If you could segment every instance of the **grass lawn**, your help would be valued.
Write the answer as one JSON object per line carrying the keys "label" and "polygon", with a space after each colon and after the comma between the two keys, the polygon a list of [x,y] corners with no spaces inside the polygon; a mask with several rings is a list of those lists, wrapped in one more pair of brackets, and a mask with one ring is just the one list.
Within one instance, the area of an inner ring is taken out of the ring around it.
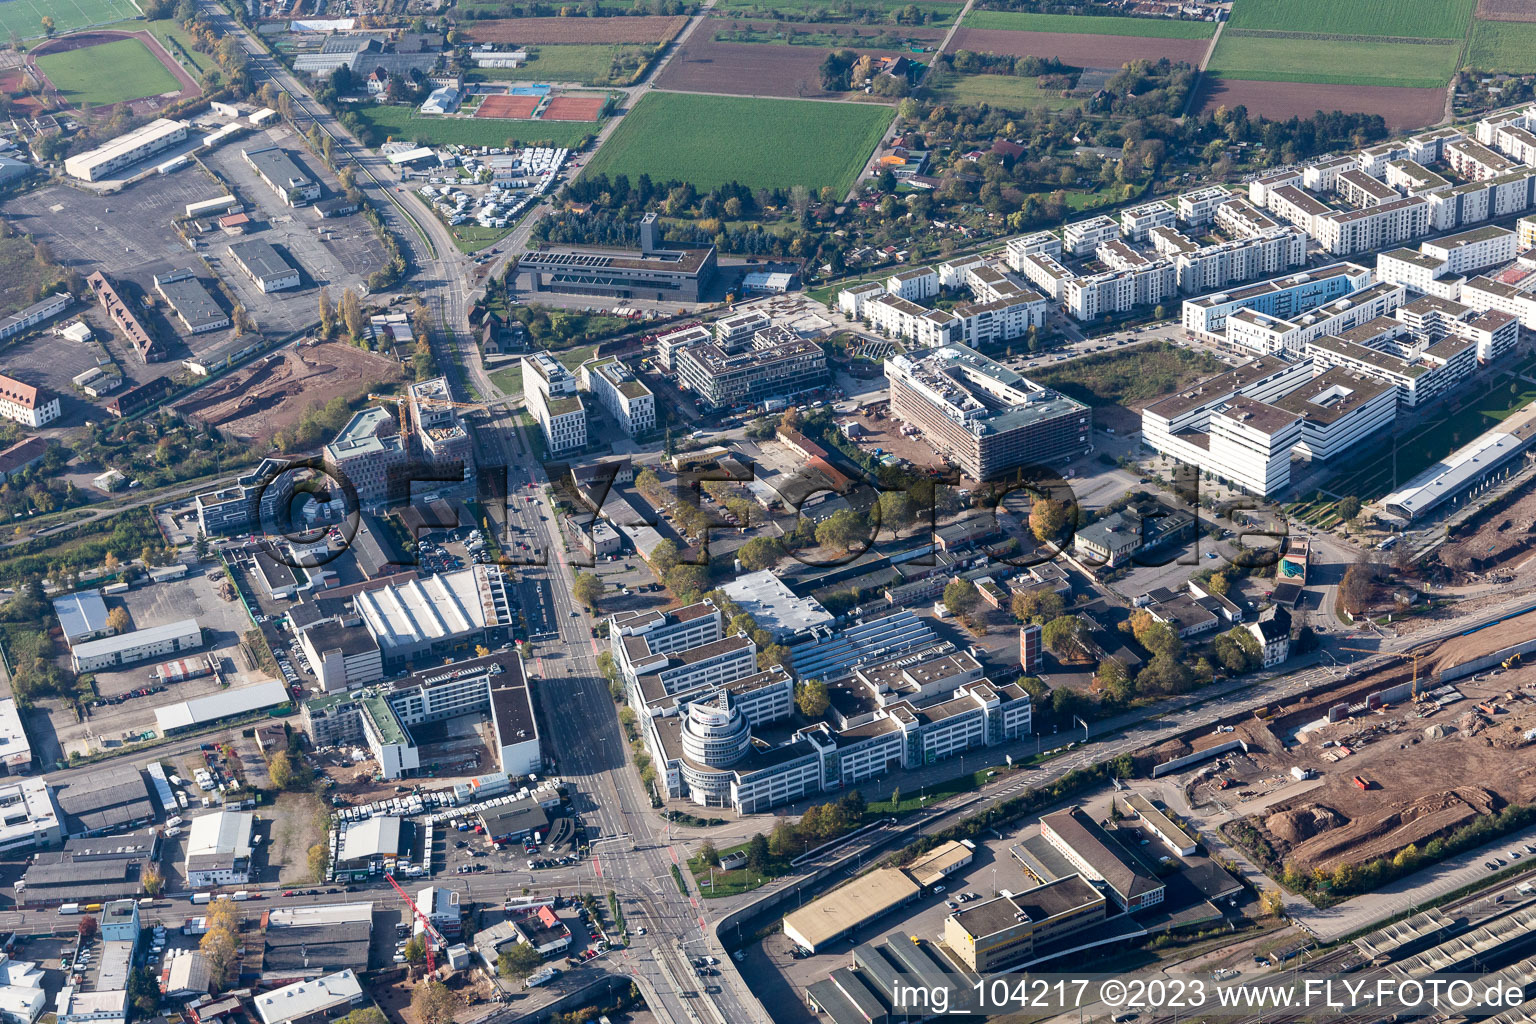
{"label": "grass lawn", "polygon": [[530,60],[518,68],[477,69],[465,76],[471,80],[488,81],[578,82],[591,86],[624,85],[632,84],[638,73],[647,63],[649,54],[656,47],[639,44],[542,44],[528,47]]}
{"label": "grass lawn", "polygon": [[[713,9],[716,13],[727,12],[737,15],[776,19],[780,12],[795,11],[818,11],[816,21],[845,22],[855,20],[824,0],[778,0],[770,3],[765,0],[719,0]],[[943,26],[951,24],[964,5],[959,2],[935,2],[924,0],[909,3],[905,0],[859,0],[858,9],[880,9],[889,12],[912,6],[926,14],[925,26]],[[899,26],[892,25],[892,30],[899,30]]]}
{"label": "grass lawn", "polygon": [[1405,43],[1333,40],[1224,34],[1217,46],[1207,71],[1213,76],[1252,81],[1289,81],[1307,83],[1433,88],[1444,87],[1457,67],[1462,45],[1460,41],[1445,43]]}
{"label": "grass lawn", "polygon": [[1222,371],[1226,365],[1209,355],[1161,342],[1154,342],[1077,359],[1031,372],[1030,378],[1095,407],[1126,404],[1164,396],[1193,381]]}
{"label": "grass lawn", "polygon": [[42,286],[49,280],[43,269],[35,262],[33,245],[21,236],[0,238],[0,316],[5,316],[18,311],[32,303],[31,292],[34,286]]}
{"label": "grass lawn", "polygon": [[925,85],[937,102],[977,106],[984,104],[1006,110],[1033,110],[1043,107],[1052,110],[1072,109],[1080,105],[1080,100],[1062,96],[1060,90],[1049,90],[1040,88],[1038,79],[1005,75],[976,74],[965,75],[944,71],[934,71]]}
{"label": "grass lawn", "polygon": [[1324,4],[1313,0],[1239,0],[1233,7],[1228,29],[1247,29],[1354,36],[1390,36],[1408,38],[1460,39],[1464,37],[1477,0],[1333,0]]}
{"label": "grass lawn", "polygon": [[488,228],[475,224],[463,224],[447,227],[454,239],[456,247],[462,252],[474,253],[498,241],[514,230],[516,224],[503,228]]}
{"label": "grass lawn", "polygon": [[892,107],[872,104],[743,98],[653,91],[643,96],[587,167],[591,173],[626,174],[633,180],[645,172],[657,183],[683,179],[704,190],[738,179],[746,187],[786,188],[800,183],[814,190],[830,185],[840,194],[849,189],[895,114]]}
{"label": "grass lawn", "polygon": [[1474,24],[1466,65],[1482,71],[1504,71],[1523,74],[1536,72],[1536,23],[1503,22],[1478,20]]}
{"label": "grass lawn", "polygon": [[180,87],[176,79],[154,56],[144,44],[135,39],[120,39],[106,44],[37,57],[37,64],[63,95],[76,104],[105,105],[177,91]]}
{"label": "grass lawn", "polygon": [[385,137],[416,140],[431,145],[456,144],[475,146],[504,146],[514,141],[523,144],[549,142],[561,147],[574,148],[582,139],[598,130],[601,122],[546,122],[538,120],[512,120],[463,117],[419,117],[412,106],[369,105],[359,107],[356,112],[378,134],[374,144],[385,142]]}
{"label": "grass lawn", "polygon": [[523,394],[523,372],[520,362],[487,374],[490,379],[504,394],[511,395]]}
{"label": "grass lawn", "polygon": [[9,37],[12,33],[20,40],[42,38],[46,33],[41,21],[42,16],[52,16],[56,34],[62,34],[86,27],[97,26],[136,17],[141,13],[130,0],[10,0],[0,4],[0,36]]}
{"label": "grass lawn", "polygon": [[1467,444],[1536,400],[1536,387],[1509,375],[1499,375],[1479,396],[1468,398],[1460,409],[1443,412],[1410,434],[1369,446],[1373,451],[1360,457],[1359,464],[1328,481],[1324,489],[1339,495],[1354,495],[1364,500],[1373,500],[1406,483],[1413,477],[1458,448]]}
{"label": "grass lawn", "polygon": [[172,56],[180,59],[190,65],[195,76],[201,73],[213,65],[213,59],[210,55],[194,50],[190,36],[176,19],[164,19],[138,23],[131,26],[124,26],[125,30],[133,31],[145,28],[150,30]]}
{"label": "grass lawn", "polygon": [[1109,35],[1154,38],[1208,39],[1216,32],[1214,23],[1151,18],[1114,17],[983,10],[973,10],[964,21],[965,27],[974,29]]}

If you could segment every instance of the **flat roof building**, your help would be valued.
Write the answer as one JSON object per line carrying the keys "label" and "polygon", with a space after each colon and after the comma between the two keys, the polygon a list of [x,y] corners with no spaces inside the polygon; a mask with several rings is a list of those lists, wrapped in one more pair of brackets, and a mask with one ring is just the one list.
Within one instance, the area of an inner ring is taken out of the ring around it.
{"label": "flat roof building", "polygon": [[154,276],[156,289],[168,302],[185,328],[193,335],[230,326],[231,320],[189,268],[178,268],[172,271]]}
{"label": "flat roof building", "polygon": [[258,287],[264,294],[299,287],[301,274],[267,242],[257,239],[251,239],[230,245],[227,251],[241,269]]}
{"label": "flat roof building", "polygon": [[454,651],[470,651],[479,642],[493,647],[509,640],[508,631],[516,624],[517,616],[505,575],[494,565],[475,565],[462,570],[361,591],[354,598],[357,612],[378,643],[386,671],[424,655],[437,659]]}
{"label": "flat roof building", "polygon": [[768,570],[739,575],[720,589],[745,611],[753,615],[759,626],[780,639],[834,621],[834,616],[812,597],[797,597],[787,584]]}
{"label": "flat roof building", "polygon": [[546,244],[521,256],[517,265],[519,272],[529,274],[536,292],[599,295],[614,298],[699,303],[716,273],[716,253],[713,246],[691,249],[622,250],[591,247],[572,248]]}
{"label": "flat roof building", "polygon": [[262,969],[265,976],[287,978],[307,974],[311,976],[348,969],[359,971],[367,969],[374,905],[371,901],[339,904],[277,907],[267,912],[267,924],[262,936],[265,947]]}
{"label": "flat roof building", "polygon": [[1085,878],[1103,885],[1109,896],[1121,910],[1135,912],[1163,902],[1165,891],[1163,883],[1153,877],[1141,863],[1077,806],[1041,817],[1041,835],[1081,872]]}
{"label": "flat roof building", "polygon": [[201,629],[194,618],[177,622],[135,630],[127,633],[84,642],[73,646],[71,650],[72,664],[76,672],[84,672],[134,663],[200,647],[203,642]]}
{"label": "flat roof building", "polygon": [[367,1002],[367,997],[355,973],[350,969],[309,981],[301,982],[256,995],[253,1005],[264,1024],[314,1024],[343,1014]]}
{"label": "flat roof building", "polygon": [[922,889],[899,868],[879,868],[836,889],[784,917],[783,933],[798,946],[816,952],[888,912],[917,898]]}
{"label": "flat roof building", "polygon": [[1002,895],[965,906],[945,918],[944,941],[967,969],[980,973],[1009,970],[1036,959],[1042,948],[1101,923],[1106,917],[1107,902],[1105,896],[1079,874],[1070,874],[1020,893]]}
{"label": "flat roof building", "polygon": [[77,643],[111,635],[114,632],[108,624],[108,611],[100,588],[73,592],[54,599],[52,603],[67,644],[72,646]]}
{"label": "flat roof building", "polygon": [[258,150],[242,150],[242,155],[246,161],[285,204],[291,207],[307,204],[320,198],[322,188],[294,160],[286,151],[277,146]]}
{"label": "flat roof building", "polygon": [[251,862],[254,813],[235,811],[223,808],[215,812],[194,817],[191,822],[184,865],[184,877],[189,887],[198,888],[229,884],[243,884],[250,881],[254,870]]}
{"label": "flat roof building", "polygon": [[184,122],[160,118],[120,136],[103,146],[66,158],[64,165],[66,174],[81,180],[91,182],[105,179],[115,172],[139,162],[186,139],[188,125]]}
{"label": "flat roof building", "polygon": [[1086,405],[1032,382],[1007,367],[965,346],[952,345],[928,351],[893,356],[885,363],[893,415],[916,427],[936,453],[954,460],[966,476],[976,480],[995,479],[1023,466],[1054,464],[1087,451],[1090,443],[1091,411]]}
{"label": "flat roof building", "polygon": [[679,380],[693,390],[707,406],[715,410],[756,404],[768,398],[788,398],[824,386],[829,380],[825,350],[817,342],[802,339],[786,327],[771,327],[756,332],[747,345],[727,347],[718,342],[702,344],[682,349],[673,355]]}

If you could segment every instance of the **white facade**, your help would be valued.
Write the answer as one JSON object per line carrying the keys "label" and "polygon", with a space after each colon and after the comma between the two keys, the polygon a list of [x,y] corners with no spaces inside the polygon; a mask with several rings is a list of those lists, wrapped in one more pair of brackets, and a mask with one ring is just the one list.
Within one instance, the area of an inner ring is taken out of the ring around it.
{"label": "white facade", "polygon": [[76,645],[71,650],[73,668],[78,672],[93,671],[114,666],[130,664],[195,648],[202,645],[201,629],[194,618],[162,626],[141,629]]}
{"label": "white facade", "polygon": [[59,417],[61,413],[60,399],[44,390],[0,374],[0,416],[29,427],[37,428],[46,425]]}
{"label": "white facade", "polygon": [[1126,311],[1137,306],[1156,304],[1175,295],[1177,288],[1177,271],[1172,261],[1159,258],[1139,268],[1115,271],[1067,281],[1063,297],[1065,308],[1076,319],[1090,321],[1102,315]]}
{"label": "white facade", "polygon": [[1119,233],[1119,227],[1112,218],[1105,216],[1098,216],[1069,223],[1065,226],[1063,236],[1065,250],[1074,256],[1081,257],[1091,254],[1103,243],[1115,239]]}
{"label": "white facade", "polygon": [[580,372],[582,387],[592,393],[615,418],[624,432],[631,436],[654,429],[656,422],[655,400],[653,394],[628,367],[614,357],[583,363]]}
{"label": "white facade", "polygon": [[1192,226],[1202,226],[1210,223],[1214,220],[1218,207],[1238,197],[1234,193],[1221,186],[1207,186],[1178,196],[1177,218],[1180,222]]}
{"label": "white facade", "polygon": [[1157,201],[1129,208],[1121,212],[1121,235],[1130,241],[1139,242],[1145,241],[1150,230],[1155,227],[1173,226],[1177,210],[1163,202]]}
{"label": "white facade", "polygon": [[938,296],[940,284],[938,272],[931,268],[919,268],[891,275],[886,280],[886,289],[889,294],[914,302],[928,301]]}
{"label": "white facade", "polygon": [[541,427],[547,447],[552,454],[586,447],[587,439],[586,412],[578,393],[576,377],[553,357],[543,351],[522,356],[524,389],[528,407]]}
{"label": "white facade", "polygon": [[1451,274],[1465,274],[1478,269],[1508,262],[1516,258],[1518,238],[1515,232],[1491,226],[1487,226],[1421,243],[1420,249],[1426,256],[1445,260],[1445,272]]}
{"label": "white facade", "polygon": [[117,171],[135,164],[184,140],[187,135],[187,123],[161,118],[125,134],[98,148],[67,158],[64,163],[65,172],[71,176],[84,181],[100,181]]}
{"label": "white facade", "polygon": [[1287,227],[1253,237],[1242,238],[1179,253],[1174,257],[1177,287],[1185,294],[1217,290],[1231,284],[1280,273],[1305,263],[1308,237],[1299,228]]}
{"label": "white facade", "polygon": [[1423,197],[1410,197],[1383,203],[1367,209],[1331,214],[1317,218],[1312,232],[1326,252],[1338,255],[1345,255],[1392,246],[1426,233],[1430,230],[1430,208],[1428,200]]}

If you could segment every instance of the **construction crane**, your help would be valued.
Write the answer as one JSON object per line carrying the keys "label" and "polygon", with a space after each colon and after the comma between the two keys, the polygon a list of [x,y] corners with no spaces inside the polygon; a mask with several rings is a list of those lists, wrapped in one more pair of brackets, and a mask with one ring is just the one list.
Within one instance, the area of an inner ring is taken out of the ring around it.
{"label": "construction crane", "polygon": [[425,953],[430,977],[435,976],[436,972],[435,956],[433,948],[434,944],[446,946],[445,940],[427,916],[423,914],[413,899],[400,887],[391,873],[385,873],[385,878],[410,909],[414,917],[423,927],[425,939]]}
{"label": "construction crane", "polygon": [[1416,700],[1418,696],[1418,677],[1419,659],[1429,652],[1421,650],[1398,652],[1391,652],[1369,649],[1340,646],[1339,650],[1378,655],[1383,655],[1390,658],[1412,658],[1412,676],[1411,699]]}

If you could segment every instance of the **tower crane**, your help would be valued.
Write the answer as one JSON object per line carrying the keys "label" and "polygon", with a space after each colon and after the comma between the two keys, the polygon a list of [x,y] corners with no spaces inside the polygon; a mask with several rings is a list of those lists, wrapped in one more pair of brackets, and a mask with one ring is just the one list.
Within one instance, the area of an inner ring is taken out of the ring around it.
{"label": "tower crane", "polygon": [[425,938],[425,953],[430,977],[436,975],[436,967],[434,951],[434,944],[446,947],[446,941],[430,920],[419,908],[413,899],[398,885],[392,873],[386,873],[384,877],[409,908],[414,918],[422,925]]}
{"label": "tower crane", "polygon": [[1430,652],[1420,649],[1411,651],[1395,652],[1340,646],[1339,650],[1385,656],[1396,659],[1412,657],[1411,699],[1416,700],[1418,696],[1418,671],[1420,658]]}

